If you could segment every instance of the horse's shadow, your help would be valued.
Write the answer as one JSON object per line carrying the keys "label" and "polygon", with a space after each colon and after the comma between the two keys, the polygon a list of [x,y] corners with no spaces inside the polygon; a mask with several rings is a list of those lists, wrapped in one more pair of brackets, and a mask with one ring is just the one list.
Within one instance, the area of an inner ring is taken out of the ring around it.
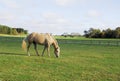
{"label": "horse's shadow", "polygon": [[[27,54],[23,53],[12,53],[4,52],[0,52],[0,55],[10,55],[23,56],[29,56]],[[30,55],[33,56],[37,56],[35,55]]]}
{"label": "horse's shadow", "polygon": [[0,52],[0,55],[13,55],[24,56],[28,56],[26,54],[20,53],[12,53],[4,52]]}

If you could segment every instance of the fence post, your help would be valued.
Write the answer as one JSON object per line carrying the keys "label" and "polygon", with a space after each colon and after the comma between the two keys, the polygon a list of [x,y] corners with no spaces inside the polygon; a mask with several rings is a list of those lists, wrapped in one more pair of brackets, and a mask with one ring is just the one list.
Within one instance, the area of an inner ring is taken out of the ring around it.
{"label": "fence post", "polygon": [[119,41],[115,42],[117,43],[117,46],[119,46]]}
{"label": "fence post", "polygon": [[108,40],[108,45],[109,47],[110,43]]}
{"label": "fence post", "polygon": [[99,41],[99,45],[101,45],[101,41]]}
{"label": "fence post", "polygon": [[93,42],[91,39],[91,46]]}

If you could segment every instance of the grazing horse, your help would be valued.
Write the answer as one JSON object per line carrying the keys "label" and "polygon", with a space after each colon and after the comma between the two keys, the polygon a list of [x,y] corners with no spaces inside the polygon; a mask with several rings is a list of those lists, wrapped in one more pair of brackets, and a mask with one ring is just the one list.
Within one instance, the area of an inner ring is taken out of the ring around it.
{"label": "grazing horse", "polygon": [[27,52],[28,56],[30,56],[29,49],[31,44],[33,43],[34,44],[34,48],[36,52],[37,55],[39,56],[37,49],[37,44],[44,45],[44,48],[42,52],[42,57],[44,54],[44,52],[47,48],[47,52],[50,57],[50,46],[51,44],[54,48],[54,52],[56,57],[59,57],[60,53],[60,48],[59,48],[57,40],[51,35],[47,33],[46,34],[40,33],[36,33],[34,32],[30,34],[25,38],[23,39],[22,43],[22,47],[25,51],[26,47],[26,42],[27,44]]}

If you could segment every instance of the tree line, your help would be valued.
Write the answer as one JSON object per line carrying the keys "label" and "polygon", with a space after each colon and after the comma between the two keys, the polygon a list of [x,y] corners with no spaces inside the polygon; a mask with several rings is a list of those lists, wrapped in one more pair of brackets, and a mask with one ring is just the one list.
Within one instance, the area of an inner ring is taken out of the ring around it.
{"label": "tree line", "polygon": [[117,27],[117,28],[113,30],[109,28],[105,30],[103,30],[91,28],[89,30],[85,30],[84,32],[84,36],[88,38],[120,38],[120,27]]}
{"label": "tree line", "polygon": [[7,34],[14,35],[23,34],[27,34],[28,32],[29,31],[22,29],[24,28],[13,28],[8,26],[2,25],[0,25],[0,34]]}

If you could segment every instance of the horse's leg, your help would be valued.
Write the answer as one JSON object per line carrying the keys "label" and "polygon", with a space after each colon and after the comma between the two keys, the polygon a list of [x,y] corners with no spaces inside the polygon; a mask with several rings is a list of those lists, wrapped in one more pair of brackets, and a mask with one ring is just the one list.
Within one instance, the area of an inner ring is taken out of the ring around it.
{"label": "horse's leg", "polygon": [[27,52],[28,56],[30,56],[29,49],[31,44],[29,43],[27,47]]}
{"label": "horse's leg", "polygon": [[37,55],[39,56],[37,49],[37,44],[36,43],[32,43],[34,44],[34,48],[35,50]]}
{"label": "horse's leg", "polygon": [[47,53],[50,58],[50,45],[48,45],[47,48]]}
{"label": "horse's leg", "polygon": [[46,46],[44,46],[44,48],[42,52],[42,57],[44,54],[44,52],[46,48]]}

